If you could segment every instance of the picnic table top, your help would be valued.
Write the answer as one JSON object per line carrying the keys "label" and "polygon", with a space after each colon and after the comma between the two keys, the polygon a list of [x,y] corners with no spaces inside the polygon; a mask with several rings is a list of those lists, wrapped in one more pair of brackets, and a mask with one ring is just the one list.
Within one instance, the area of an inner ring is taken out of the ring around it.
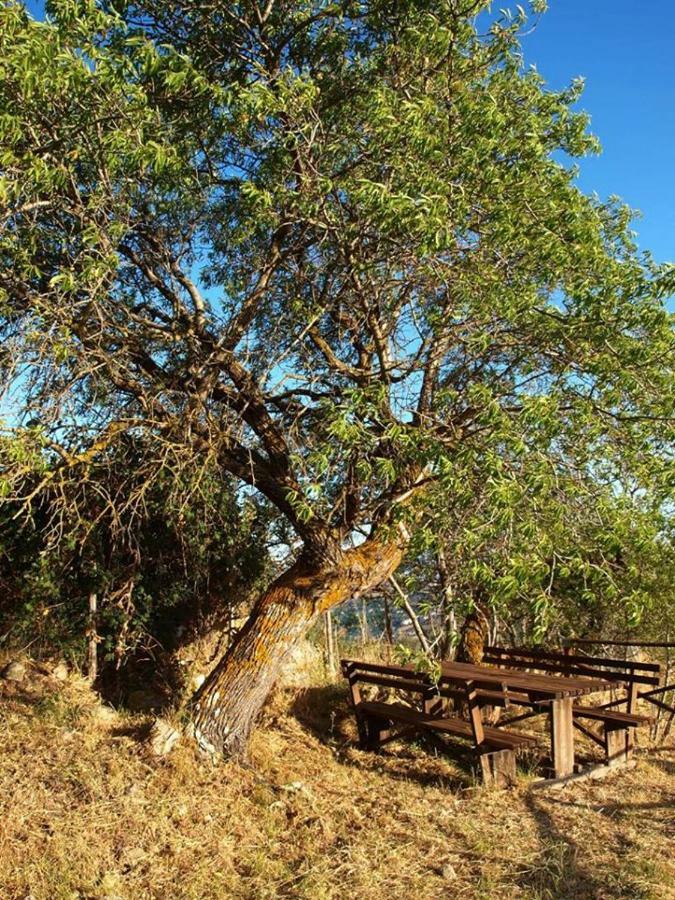
{"label": "picnic table top", "polygon": [[616,682],[603,679],[600,672],[598,678],[581,676],[573,677],[529,673],[519,669],[510,669],[450,661],[441,662],[442,680],[464,682],[474,679],[484,681],[493,681],[497,684],[504,685],[509,689],[540,695],[548,694],[555,697],[578,696],[605,690],[616,686]]}
{"label": "picnic table top", "polygon": [[[527,695],[530,699],[543,700],[582,695],[603,691],[616,686],[616,681],[602,678],[602,673],[598,672],[598,677],[553,675],[533,673],[513,668],[503,668],[450,661],[443,661],[441,665],[441,683],[463,685],[473,680],[485,683],[493,683],[500,688]],[[379,671],[391,674],[396,672],[409,673],[418,679],[422,674],[412,665],[390,665],[368,663],[355,660],[343,660],[344,664],[354,667],[357,672],[362,666],[365,671]]]}

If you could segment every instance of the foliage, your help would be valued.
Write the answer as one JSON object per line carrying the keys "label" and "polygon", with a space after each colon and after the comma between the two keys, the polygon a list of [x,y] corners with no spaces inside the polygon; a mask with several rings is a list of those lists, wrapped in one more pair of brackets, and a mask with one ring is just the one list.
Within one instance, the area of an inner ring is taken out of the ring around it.
{"label": "foliage", "polygon": [[[502,604],[531,599],[539,631],[550,623],[546,581],[553,569],[565,596],[589,589],[632,611],[645,602],[639,571],[618,591],[609,565],[598,576],[595,556],[617,554],[615,532],[657,556],[665,544],[648,516],[665,514],[672,493],[673,331],[663,300],[673,273],[636,248],[627,207],[581,193],[568,160],[598,151],[585,115],[574,110],[583,84],[552,92],[537,71],[524,67],[519,39],[527,18],[520,8],[482,25],[488,4],[474,0],[366,0],[197,3],[52,0],[49,22],[39,24],[12,0],[0,6],[0,332],[4,340],[0,368],[21,406],[1,450],[2,494],[11,508],[29,515],[38,496],[60,548],[75,539],[100,476],[100,464],[130,443],[143,443],[143,476],[134,488],[105,495],[110,516],[127,528],[165,484],[236,478],[264,496],[291,524],[308,559],[338,561],[346,543],[414,531],[417,550],[447,532],[462,566],[461,580],[487,586]],[[574,519],[598,499],[600,505],[583,536]],[[621,497],[646,496],[642,508]]]}
{"label": "foliage", "polygon": [[[435,539],[407,562],[401,576],[420,613],[425,616],[438,652],[458,639],[457,626],[477,602],[487,608],[500,641],[520,645],[536,642],[557,646],[564,637],[628,637],[638,635],[644,640],[664,638],[675,630],[675,547],[671,515],[650,496],[632,496],[615,485],[607,487],[594,480],[584,483],[559,473],[534,489],[525,472],[518,472],[506,481],[474,480],[464,495],[464,501],[438,514]],[[444,627],[451,630],[447,637],[442,634]]]}
{"label": "foliage", "polygon": [[128,499],[143,485],[142,447],[128,445],[123,452],[108,453],[107,470],[100,464],[78,507],[80,520],[63,523],[68,540],[50,541],[53,509],[45,503],[33,503],[29,523],[15,517],[10,506],[3,513],[0,549],[0,581],[3,597],[0,613],[4,639],[30,646],[33,653],[65,651],[81,662],[88,625],[88,596],[92,591],[98,596],[98,627],[101,660],[121,665],[134,650],[174,649],[179,643],[235,616],[254,591],[266,583],[274,567],[268,551],[274,540],[275,525],[266,508],[253,497],[237,496],[230,482],[203,472],[200,484],[176,485],[167,473],[154,480],[143,498],[142,515],[134,507],[134,514],[127,522],[122,506],[104,500],[120,495]]}

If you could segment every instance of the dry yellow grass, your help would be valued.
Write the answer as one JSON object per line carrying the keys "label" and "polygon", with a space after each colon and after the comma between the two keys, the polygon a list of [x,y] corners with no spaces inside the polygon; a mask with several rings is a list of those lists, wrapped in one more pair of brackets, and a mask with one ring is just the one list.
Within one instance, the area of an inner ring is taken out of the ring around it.
{"label": "dry yellow grass", "polygon": [[51,900],[70,898],[163,898],[361,898],[365,900],[445,898],[675,898],[675,755],[669,750],[641,754],[637,767],[602,782],[580,784],[556,793],[530,792],[526,774],[518,788],[509,792],[485,791],[459,765],[415,746],[399,744],[383,755],[364,753],[352,747],[353,728],[341,686],[319,685],[301,693],[278,693],[254,738],[250,768],[230,763],[212,765],[183,743],[165,760],[151,759],[137,739],[147,721],[141,717],[101,718],[100,706],[83,681],[73,678],[61,685],[45,676],[26,687],[3,684],[0,713],[0,897]]}

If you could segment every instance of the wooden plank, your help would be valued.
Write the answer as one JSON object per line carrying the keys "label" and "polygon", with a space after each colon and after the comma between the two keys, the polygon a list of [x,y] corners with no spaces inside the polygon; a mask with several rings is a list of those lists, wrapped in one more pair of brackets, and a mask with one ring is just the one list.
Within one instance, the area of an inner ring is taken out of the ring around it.
{"label": "wooden plank", "polygon": [[[519,666],[544,669],[548,672],[556,672],[572,676],[580,676],[599,677],[614,682],[634,683],[648,685],[658,685],[660,678],[655,675],[646,675],[625,671],[614,671],[602,670],[592,665],[572,664],[568,665],[564,661],[558,662],[547,662],[514,657],[509,659],[509,664],[514,667]],[[504,663],[503,659],[485,656],[485,660],[489,662]]]}
{"label": "wooden plank", "polygon": [[665,693],[671,691],[675,691],[675,684],[671,684],[646,692],[640,692],[638,695],[639,699],[649,699],[654,696],[661,693]]}
{"label": "wooden plank", "polygon": [[575,728],[583,733],[586,737],[600,746],[605,748],[605,742],[604,738],[597,735],[590,729],[589,729],[584,726],[578,721],[574,720],[573,724]]}
{"label": "wooden plank", "polygon": [[572,698],[557,698],[552,702],[550,712],[550,724],[552,759],[555,777],[560,778],[572,774],[574,767],[574,733],[572,707],[573,703]]}
{"label": "wooden plank", "polygon": [[469,719],[471,726],[474,739],[476,746],[480,746],[484,741],[485,737],[484,732],[480,707],[478,700],[474,683],[469,681],[466,685],[466,700]]}
{"label": "wooden plank", "polygon": [[[529,790],[534,790],[547,789],[556,790],[564,788],[566,785],[578,783],[590,780],[600,780],[615,772],[617,767],[604,765],[595,766],[588,768],[580,772],[569,775],[562,778],[541,779],[532,783]],[[622,766],[625,769],[633,769],[636,765],[635,760],[630,760]]]}
{"label": "wooden plank", "polygon": [[543,658],[563,662],[578,663],[586,665],[602,665],[633,670],[634,669],[659,673],[661,669],[660,664],[640,661],[623,660],[607,657],[584,656],[536,649],[526,649],[494,647],[485,647],[485,657],[491,654],[497,654],[509,657],[529,657],[537,659]]}
{"label": "wooden plank", "polygon": [[424,683],[431,683],[427,673],[417,671],[412,665],[401,665],[374,663],[367,662],[349,659],[341,659],[342,670],[366,672],[411,678],[418,680]]}
{"label": "wooden plank", "polygon": [[675,707],[669,705],[659,700],[654,697],[649,697],[645,699],[650,703],[668,712],[675,713]]}
{"label": "wooden plank", "polygon": [[574,705],[573,708],[573,717],[587,718],[596,721],[606,722],[623,725],[627,727],[636,727],[653,722],[653,718],[648,716],[623,713],[619,711],[611,711],[597,707],[586,707]]}
{"label": "wooden plank", "polygon": [[381,675],[373,673],[365,673],[359,670],[354,670],[351,675],[352,678],[362,684],[370,684],[383,687],[388,687],[395,690],[407,691],[411,693],[424,694],[433,689],[430,685],[412,679]]}
{"label": "wooden plank", "polygon": [[566,678],[549,675],[535,674],[509,669],[492,669],[486,666],[478,666],[466,663],[445,662],[441,664],[442,680],[449,679],[460,681],[471,679],[489,680],[505,684],[507,689],[522,690],[529,692],[539,689],[542,693],[552,696],[578,695],[606,690],[613,686],[613,680],[598,677],[596,672],[593,678]]}
{"label": "wooden plank", "polygon": [[[420,729],[429,729],[470,738],[474,738],[471,724],[466,720],[455,717],[428,716],[414,709],[398,704],[389,704],[376,701],[363,701],[360,706],[361,713],[368,715],[375,715],[385,719],[417,725]],[[534,736],[512,732],[508,732],[483,725],[484,743],[504,747],[517,747],[537,740]]]}
{"label": "wooden plank", "polygon": [[634,647],[667,648],[675,649],[675,643],[669,642],[651,642],[629,641],[609,640],[597,639],[599,640],[583,639],[569,639],[570,646],[579,645],[613,646]]}

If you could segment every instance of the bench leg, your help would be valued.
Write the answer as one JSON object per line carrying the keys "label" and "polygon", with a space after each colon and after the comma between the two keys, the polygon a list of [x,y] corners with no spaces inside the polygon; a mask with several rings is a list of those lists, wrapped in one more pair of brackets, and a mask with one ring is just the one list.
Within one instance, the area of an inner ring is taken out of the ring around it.
{"label": "bench leg", "polygon": [[574,773],[574,747],[572,697],[565,697],[553,700],[550,709],[550,727],[552,758],[555,778],[561,778]]}
{"label": "bench leg", "polygon": [[368,724],[367,717],[362,714],[357,712],[356,715],[356,720],[359,742],[360,749],[368,749]]}
{"label": "bench leg", "polygon": [[515,751],[508,749],[480,754],[483,781],[485,785],[499,788],[508,787],[514,784],[516,780],[516,762]]}
{"label": "bench leg", "polygon": [[387,721],[379,717],[368,715],[365,719],[365,741],[361,741],[361,745],[364,749],[377,750],[382,742],[386,740],[391,734],[391,730]]}
{"label": "bench leg", "polygon": [[605,730],[605,745],[606,761],[607,765],[612,766],[624,764],[628,761],[629,749],[629,733],[630,729],[624,728],[610,728],[606,723]]}

